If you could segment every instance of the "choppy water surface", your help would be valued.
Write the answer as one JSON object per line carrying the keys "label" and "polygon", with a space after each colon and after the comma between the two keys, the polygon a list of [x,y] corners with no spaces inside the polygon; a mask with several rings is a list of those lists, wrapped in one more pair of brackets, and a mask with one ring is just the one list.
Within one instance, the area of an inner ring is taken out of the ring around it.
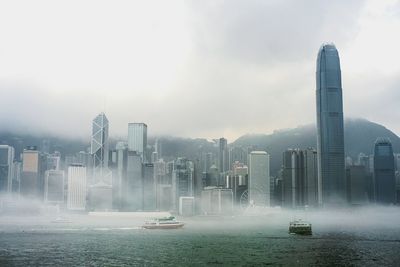
{"label": "choppy water surface", "polygon": [[0,266],[13,266],[43,265],[54,266],[77,266],[81,265],[92,266],[104,265],[111,266],[126,266],[130,265],[145,266],[228,266],[301,265],[305,266],[320,265],[395,266],[400,265],[400,228],[393,224],[367,224],[360,219],[328,221],[312,218],[314,235],[309,237],[292,235],[287,234],[288,218],[254,217],[239,217],[211,218],[201,217],[185,219],[187,224],[183,230],[146,230],[139,228],[141,221],[115,221],[111,218],[106,219],[81,217],[72,217],[72,224],[51,224],[48,218],[21,218],[12,223],[13,219],[0,217]]}

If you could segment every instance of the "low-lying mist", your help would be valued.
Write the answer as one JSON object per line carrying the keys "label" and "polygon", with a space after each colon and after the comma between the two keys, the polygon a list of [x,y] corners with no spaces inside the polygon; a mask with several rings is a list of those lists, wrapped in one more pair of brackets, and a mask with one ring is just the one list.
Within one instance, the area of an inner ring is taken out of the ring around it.
{"label": "low-lying mist", "polygon": [[[400,207],[394,206],[383,206],[372,205],[360,207],[350,207],[338,209],[298,210],[293,210],[277,208],[250,208],[244,211],[238,208],[234,214],[209,216],[201,215],[186,217],[176,215],[177,219],[185,223],[184,231],[195,231],[236,232],[244,233],[248,230],[276,230],[286,233],[289,222],[298,219],[310,222],[313,227],[313,232],[326,231],[361,232],[365,230],[397,229],[400,221]],[[82,229],[110,229],[139,229],[146,220],[157,217],[163,217],[176,214],[167,212],[118,212],[72,213],[61,210],[57,206],[45,205],[38,201],[19,198],[9,203],[3,200],[0,215],[0,232],[19,231],[63,229],[77,230]],[[54,220],[62,217],[64,221],[58,222]]]}

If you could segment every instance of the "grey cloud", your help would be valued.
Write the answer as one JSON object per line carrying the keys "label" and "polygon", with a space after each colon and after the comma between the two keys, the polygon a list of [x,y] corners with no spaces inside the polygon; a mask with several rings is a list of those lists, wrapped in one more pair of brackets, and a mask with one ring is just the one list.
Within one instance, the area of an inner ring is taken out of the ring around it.
{"label": "grey cloud", "polygon": [[[104,110],[109,118],[111,136],[126,136],[128,122],[139,121],[148,123],[150,135],[166,134],[182,136],[215,138],[227,134],[235,137],[247,133],[266,133],[281,128],[288,128],[315,121],[315,61],[318,49],[322,41],[335,41],[340,52],[352,41],[358,30],[358,19],[365,2],[360,0],[346,1],[289,0],[283,1],[234,0],[230,1],[186,1],[191,16],[188,25],[194,47],[179,74],[176,82],[158,95],[157,88],[150,92],[146,88],[127,85],[121,88],[117,80],[114,88],[112,81],[108,83],[110,97],[107,108],[103,109],[103,94],[75,88],[61,93],[53,93],[51,88],[44,89],[27,83],[22,85],[10,86],[0,80],[0,89],[7,105],[0,107],[0,124],[24,129],[90,137],[90,122],[96,114]],[[374,117],[367,105],[381,110],[375,114],[385,111],[395,115],[397,105],[392,102],[383,109],[378,106],[388,102],[378,94],[365,97],[365,102],[360,103],[358,92],[364,87],[379,86],[386,87],[393,100],[398,98],[393,94],[397,84],[381,84],[376,80],[365,83],[344,81],[345,106],[345,114],[359,114],[378,122],[381,115]],[[124,77],[132,75],[132,81],[139,73],[130,73],[115,66],[114,72]],[[397,120],[393,117],[387,118],[392,122]],[[91,77],[96,78],[97,73],[93,72]],[[109,57],[110,50],[103,52]]]}
{"label": "grey cloud", "polygon": [[1,107],[0,117],[1,131],[15,131],[33,135],[46,134],[59,135],[65,137],[71,137],[86,138],[90,133],[90,123],[95,112],[89,104],[91,99],[96,99],[84,91],[71,93],[66,95],[62,94],[53,93],[38,86],[34,86],[30,83],[6,83],[0,83],[0,91],[2,94],[3,107]]}
{"label": "grey cloud", "polygon": [[211,56],[218,56],[223,55],[229,59],[244,61],[251,64],[258,63],[269,63],[277,61],[296,61],[315,57],[316,50],[322,41],[329,41],[342,42],[353,36],[357,28],[357,19],[365,1],[320,1],[316,0],[308,1],[289,0],[283,1],[270,1],[254,0],[246,1],[234,0],[232,1],[193,1],[191,6],[194,14],[193,23],[195,30],[195,39],[200,49]]}

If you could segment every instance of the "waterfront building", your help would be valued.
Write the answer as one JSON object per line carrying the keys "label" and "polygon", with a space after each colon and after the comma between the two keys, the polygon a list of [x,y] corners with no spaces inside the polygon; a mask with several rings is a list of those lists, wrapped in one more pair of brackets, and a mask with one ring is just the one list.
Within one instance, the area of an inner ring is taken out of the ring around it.
{"label": "waterfront building", "polygon": [[154,169],[154,164],[152,163],[143,163],[143,206],[145,211],[152,211],[156,210],[156,185]]}
{"label": "waterfront building", "polygon": [[206,215],[223,215],[232,214],[233,210],[233,193],[232,189],[223,188],[215,187],[205,187],[201,193],[201,205],[202,213]]}
{"label": "waterfront building", "polygon": [[88,197],[89,202],[88,205],[88,209],[92,211],[111,211],[113,208],[112,187],[112,186],[102,181],[99,181],[98,183],[89,186]]}
{"label": "waterfront building", "polygon": [[22,162],[16,161],[14,161],[12,169],[13,169],[12,186],[12,193],[14,193],[18,195],[20,194],[20,185],[22,169]]}
{"label": "waterfront building", "polygon": [[179,215],[184,216],[191,216],[195,215],[195,198],[193,197],[186,196],[182,196],[180,197],[179,198]]}
{"label": "waterfront building", "polygon": [[318,175],[318,158],[317,151],[311,147],[307,149],[303,150],[304,156],[304,167],[305,187],[304,185],[305,190],[304,195],[305,205],[313,207],[322,206],[322,184],[319,176]]}
{"label": "waterfront building", "polygon": [[122,187],[123,185],[123,194],[124,210],[132,211],[136,211],[143,210],[143,174],[142,159],[140,155],[135,151],[127,151],[127,161],[126,180],[123,180]]}
{"label": "waterfront building", "polygon": [[86,208],[87,186],[86,166],[81,165],[77,164],[73,164],[68,167],[68,181],[67,204],[67,209],[77,211],[84,211]]}
{"label": "waterfront building", "polygon": [[173,197],[172,202],[174,208],[177,209],[178,207],[180,197],[194,197],[194,191],[193,189],[194,185],[194,167],[193,162],[185,158],[179,158],[174,161],[174,168],[172,174],[172,191]]}
{"label": "waterfront building", "polygon": [[12,191],[12,185],[14,172],[13,165],[15,155],[15,151],[13,147],[12,146],[4,145],[0,145],[0,194],[5,193],[11,193]]}
{"label": "waterfront building", "polygon": [[115,178],[113,181],[113,203],[114,203],[113,207],[122,211],[124,203],[124,192],[126,192],[127,167],[128,150],[126,142],[119,141],[116,145],[116,173]]}
{"label": "waterfront building", "polygon": [[236,161],[233,165],[233,171],[226,178],[226,188],[231,189],[233,194],[233,200],[234,204],[239,204],[242,195],[247,189],[248,191],[248,167],[242,163]]}
{"label": "waterfront building", "polygon": [[395,165],[392,145],[390,140],[387,138],[378,138],[375,143],[374,154],[374,170],[375,192],[376,202],[380,204],[392,204],[396,203],[396,193],[395,170]]}
{"label": "waterfront building", "polygon": [[318,52],[316,76],[317,137],[318,174],[322,183],[322,201],[324,205],[330,206],[343,205],[345,202],[345,170],[344,141],[342,92],[341,73],[339,56],[336,47],[332,44],[323,44]]}
{"label": "waterfront building", "polygon": [[250,205],[261,206],[270,206],[270,158],[268,153],[264,151],[254,151],[249,154],[249,180],[248,193],[249,197]]}
{"label": "waterfront building", "polygon": [[309,206],[315,207],[321,205],[321,184],[318,179],[317,158],[317,152],[312,147],[305,150],[295,149],[289,149],[283,153],[282,176],[283,207],[295,208]]}
{"label": "waterfront building", "polygon": [[40,161],[41,158],[39,152],[35,146],[29,146],[24,149],[22,156],[22,171],[20,185],[20,192],[22,196],[30,198],[38,198],[43,200],[43,195],[39,194],[44,191],[42,189],[42,185],[40,175],[41,170],[40,169],[41,166]]}
{"label": "waterfront building", "polygon": [[65,196],[64,189],[65,182],[64,179],[64,171],[56,170],[52,169],[54,170],[49,170],[45,171],[45,181],[44,198],[44,202],[48,204],[58,204],[62,205],[64,202],[64,194]]}
{"label": "waterfront building", "polygon": [[366,167],[361,165],[357,166],[352,166],[346,167],[346,182],[347,200],[349,204],[355,206],[364,205],[368,204],[367,179],[367,174]]}
{"label": "waterfront building", "polygon": [[157,197],[157,210],[164,211],[169,211],[173,209],[172,202],[172,185],[170,184],[161,184],[158,186]]}

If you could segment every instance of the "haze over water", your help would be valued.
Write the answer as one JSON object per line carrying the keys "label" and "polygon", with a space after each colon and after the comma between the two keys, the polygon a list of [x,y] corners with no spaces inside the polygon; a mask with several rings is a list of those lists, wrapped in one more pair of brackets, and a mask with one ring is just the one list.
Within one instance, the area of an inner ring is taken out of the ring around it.
{"label": "haze over water", "polygon": [[[178,218],[186,223],[185,228],[178,230],[146,230],[139,227],[145,222],[143,218],[125,218],[79,215],[65,215],[72,223],[50,223],[55,219],[53,215],[24,217],[20,216],[3,217],[0,223],[0,266],[11,266],[43,265],[52,266],[75,266],[79,265],[92,266],[104,265],[121,266],[135,265],[140,266],[238,266],[291,265],[316,266],[320,265],[391,266],[397,265],[400,259],[400,229],[397,223],[400,217],[398,208],[369,207],[360,209],[333,211],[277,211],[268,215],[227,216]],[[288,223],[295,218],[305,219],[313,223],[313,236],[288,235]]]}

